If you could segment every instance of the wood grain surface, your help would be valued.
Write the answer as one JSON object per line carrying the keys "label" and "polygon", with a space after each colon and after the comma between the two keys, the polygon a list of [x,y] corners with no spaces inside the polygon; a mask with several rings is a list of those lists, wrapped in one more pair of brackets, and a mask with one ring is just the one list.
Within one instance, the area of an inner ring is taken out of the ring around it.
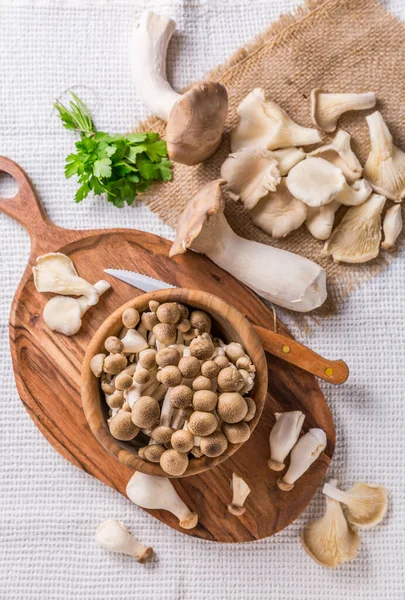
{"label": "wood grain surface", "polygon": [[[124,283],[105,276],[104,268],[132,269],[180,287],[199,289],[212,293],[231,303],[254,324],[273,329],[273,315],[255,294],[203,256],[190,252],[172,259],[168,258],[170,242],[149,233],[123,229],[96,231],[72,231],[56,227],[45,216],[24,170],[8,159],[0,157],[0,170],[11,174],[19,183],[19,192],[11,200],[0,200],[0,210],[20,222],[31,236],[31,255],[12,304],[10,318],[10,336],[12,357],[18,391],[29,414],[53,447],[73,464],[124,494],[126,485],[133,471],[120,463],[103,448],[92,434],[83,413],[80,394],[80,374],[85,351],[94,333],[113,311],[142,292]],[[164,511],[148,511],[151,515],[184,534],[218,542],[246,542],[270,536],[290,524],[308,504],[325,474],[333,454],[335,437],[333,421],[325,400],[314,377],[278,358],[267,355],[269,384],[266,402],[261,418],[250,440],[234,455],[225,462],[204,473],[174,481],[177,492],[200,517],[198,528],[189,531],[181,530],[174,516]],[[36,293],[31,270],[37,256],[50,251],[63,252],[71,257],[79,274],[92,282],[104,278],[110,281],[112,289],[102,296],[99,304],[86,313],[81,331],[71,338],[48,331],[41,318],[42,308],[52,295]],[[267,468],[269,432],[274,422],[274,412],[301,409],[306,416],[304,430],[319,426],[327,433],[328,443],[326,450],[290,492],[281,492],[275,483],[279,475]],[[239,517],[230,514],[226,507],[231,498],[230,481],[233,471],[243,476],[253,491],[247,499],[245,514]],[[284,325],[278,320],[278,331],[290,337]]]}

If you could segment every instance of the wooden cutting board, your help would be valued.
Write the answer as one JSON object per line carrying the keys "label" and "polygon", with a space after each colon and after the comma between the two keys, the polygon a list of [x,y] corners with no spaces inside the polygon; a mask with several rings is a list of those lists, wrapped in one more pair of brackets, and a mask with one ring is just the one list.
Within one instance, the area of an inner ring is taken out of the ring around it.
{"label": "wooden cutting board", "polygon": [[[20,167],[8,159],[0,157],[0,170],[8,173],[18,181],[19,191],[14,198],[0,201],[0,210],[21,223],[29,233],[31,240],[31,255],[12,304],[10,319],[10,341],[16,382],[21,400],[35,423],[53,447],[73,464],[125,495],[126,485],[133,472],[110,456],[91,434],[82,410],[80,394],[80,374],[82,360],[91,337],[108,315],[121,305],[142,292],[122,282],[108,278],[102,271],[106,268],[132,269],[180,287],[200,289],[215,294],[234,305],[255,324],[271,329],[274,325],[273,314],[254,293],[203,256],[191,252],[173,259],[168,258],[170,242],[155,235],[134,230],[110,229],[99,231],[72,231],[55,226],[45,215],[28,178]],[[262,417],[250,440],[232,457],[219,466],[203,474],[173,481],[178,492],[190,507],[199,514],[199,526],[191,531],[179,529],[176,518],[164,511],[148,511],[151,515],[184,534],[219,542],[246,542],[267,537],[279,531],[296,519],[310,501],[326,472],[334,450],[335,436],[333,421],[325,400],[314,377],[280,359],[267,355],[269,375],[268,395]],[[71,257],[79,274],[91,282],[104,278],[110,281],[112,288],[101,299],[98,305],[86,313],[81,331],[72,338],[48,331],[41,318],[42,309],[52,295],[36,293],[31,270],[37,256],[51,251],[63,252]],[[268,439],[276,411],[302,410],[306,416],[304,430],[314,427],[324,428],[328,438],[327,449],[290,492],[281,492],[275,482],[280,475],[267,468],[269,454]],[[233,471],[241,475],[253,490],[246,502],[247,510],[241,517],[231,516],[226,507],[231,498],[230,482]],[[291,336],[279,320],[277,326],[279,332]]]}

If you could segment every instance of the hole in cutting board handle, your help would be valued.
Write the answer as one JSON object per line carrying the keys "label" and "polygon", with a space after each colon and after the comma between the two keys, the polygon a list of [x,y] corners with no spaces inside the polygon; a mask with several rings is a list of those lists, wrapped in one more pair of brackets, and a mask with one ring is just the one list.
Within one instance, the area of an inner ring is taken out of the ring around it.
{"label": "hole in cutting board handle", "polygon": [[0,199],[10,200],[14,198],[18,194],[19,188],[18,183],[14,177],[5,172],[0,170]]}

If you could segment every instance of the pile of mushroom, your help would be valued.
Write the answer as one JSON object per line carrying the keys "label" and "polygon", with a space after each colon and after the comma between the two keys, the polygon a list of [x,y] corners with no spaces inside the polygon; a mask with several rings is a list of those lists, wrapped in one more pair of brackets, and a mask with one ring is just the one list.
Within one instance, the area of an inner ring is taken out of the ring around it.
{"label": "pile of mushroom", "polygon": [[[319,131],[296,124],[279,105],[265,98],[264,91],[257,87],[238,106],[239,121],[231,136],[231,153],[222,166],[221,174],[230,198],[240,200],[249,211],[254,224],[274,238],[283,238],[304,224],[315,239],[326,240],[323,254],[333,256],[334,260],[349,263],[366,262],[378,256],[380,250],[382,214],[388,199],[400,203],[405,195],[405,153],[395,146],[387,126],[378,110],[366,117],[370,133],[371,149],[364,170],[351,148],[349,132],[339,130],[331,141],[306,154],[301,147],[321,142]],[[330,94],[317,89],[311,93],[311,112],[314,126],[327,133],[335,132],[340,115],[347,111],[371,109],[375,106],[376,98],[372,92],[360,94]],[[402,229],[401,209],[394,205],[386,211],[383,228],[385,238],[381,246],[383,250],[392,250]],[[336,212],[342,207],[348,207],[338,226],[333,230]]]}
{"label": "pile of mushroom", "polygon": [[90,366],[95,376],[99,378],[110,411],[108,423],[111,434],[117,439],[127,441],[137,437],[140,444],[139,455],[142,459],[160,464],[163,470],[172,476],[182,476],[187,469],[190,455],[196,457],[217,457],[224,453],[229,445],[246,441],[250,436],[249,422],[254,418],[256,407],[254,400],[248,396],[254,385],[255,366],[240,344],[235,342],[226,343],[211,335],[211,318],[205,311],[189,309],[184,305],[174,302],[159,303],[152,300],[149,304],[149,310],[140,315],[134,308],[127,308],[122,315],[123,329],[119,337],[111,336],[105,340],[105,352],[92,357]]}

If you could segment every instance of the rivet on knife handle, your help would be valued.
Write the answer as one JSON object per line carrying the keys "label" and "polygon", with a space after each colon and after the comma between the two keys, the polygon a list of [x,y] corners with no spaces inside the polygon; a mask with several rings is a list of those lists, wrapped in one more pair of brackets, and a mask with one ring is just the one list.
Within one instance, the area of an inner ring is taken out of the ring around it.
{"label": "rivet on knife handle", "polygon": [[254,325],[253,326],[261,341],[265,350],[271,354],[277,356],[283,360],[301,368],[306,371],[324,380],[334,384],[341,384],[345,382],[349,375],[349,368],[343,360],[332,361],[324,358],[318,354],[296,341],[261,327]]}

